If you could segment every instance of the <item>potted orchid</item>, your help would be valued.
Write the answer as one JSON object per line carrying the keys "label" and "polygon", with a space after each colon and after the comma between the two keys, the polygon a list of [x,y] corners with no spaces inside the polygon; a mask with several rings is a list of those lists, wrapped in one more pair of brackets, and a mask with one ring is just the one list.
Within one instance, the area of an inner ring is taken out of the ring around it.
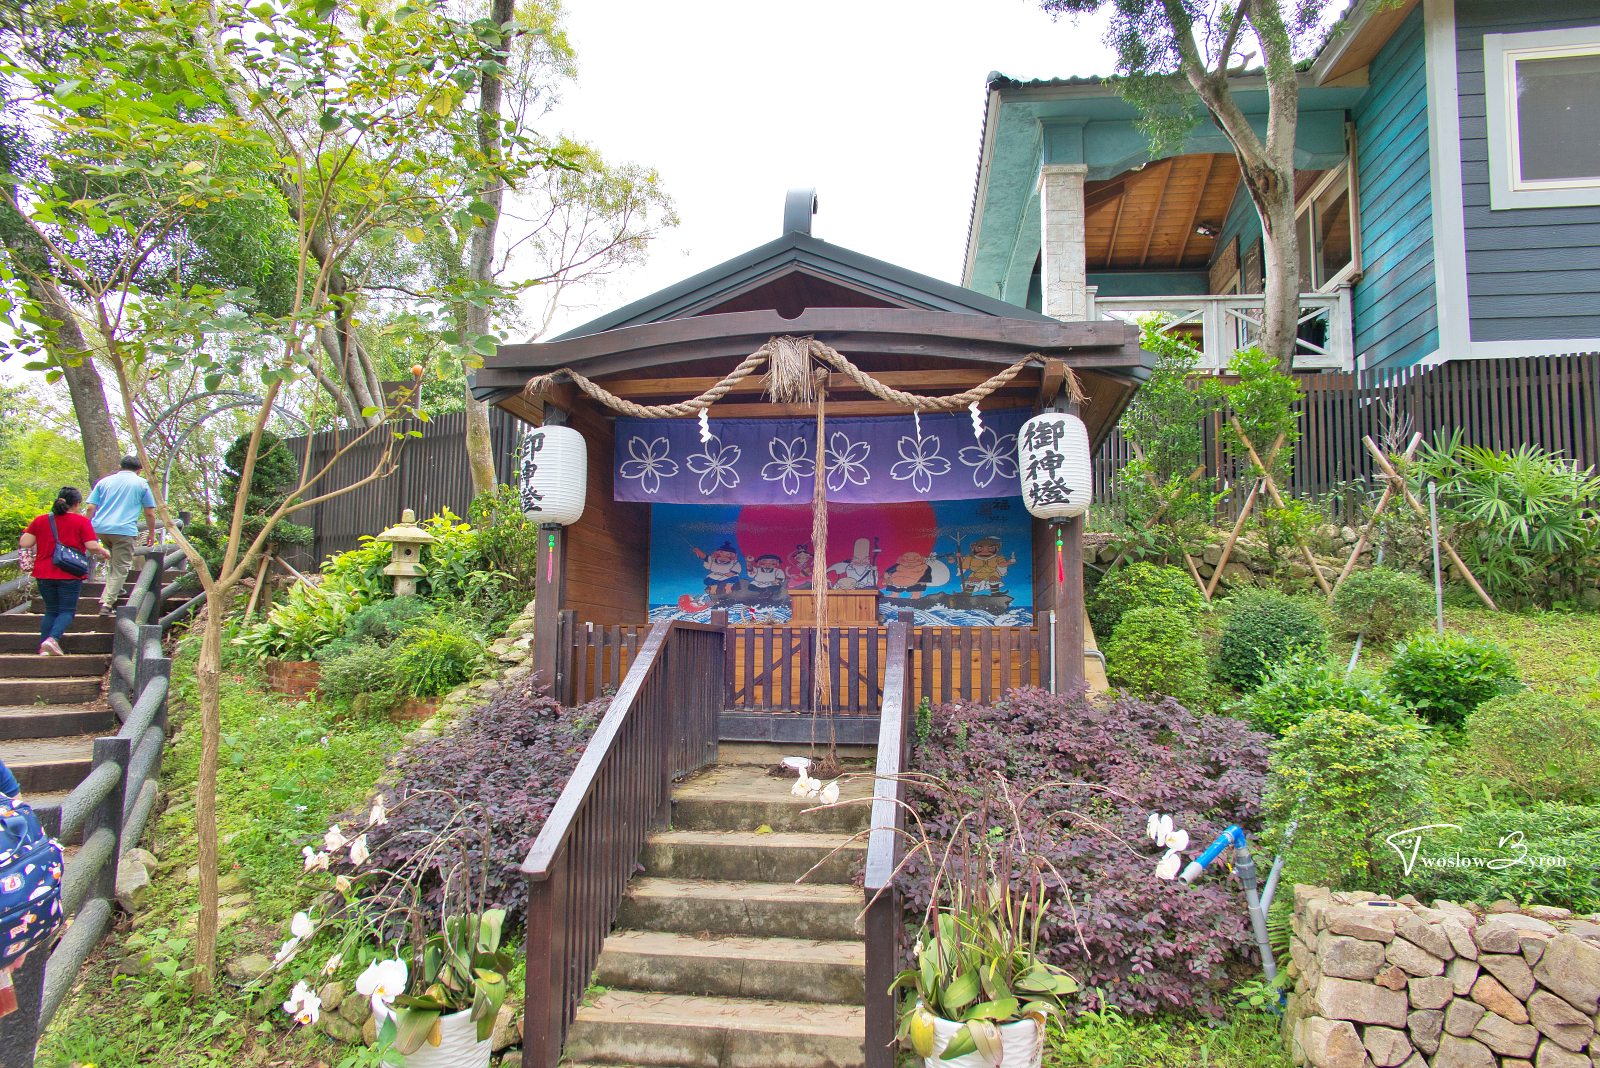
{"label": "potted orchid", "polygon": [[[435,790],[409,794],[403,805],[446,796],[455,810],[442,831],[405,831],[405,859],[391,870],[368,865],[373,851],[367,836],[390,822],[385,800],[380,794],[367,817],[367,829],[351,839],[338,824],[328,829],[320,848],[304,847],[305,871],[331,873],[341,906],[318,922],[307,912],[297,913],[291,923],[291,938],[280,948],[276,963],[282,967],[325,925],[341,930],[340,946],[321,971],[332,976],[347,958],[371,956],[373,944],[384,947],[355,980],[355,992],[370,1002],[379,1045],[387,1048],[387,1061],[411,1068],[487,1068],[492,1055],[491,1035],[508,990],[508,975],[515,961],[502,945],[506,910],[486,907],[486,875],[481,858],[490,856],[486,813],[477,805],[463,805]],[[322,1009],[320,996],[304,981],[297,983],[282,1008],[302,1026],[315,1025]],[[433,880],[442,880],[442,901],[425,902],[424,886]]]}

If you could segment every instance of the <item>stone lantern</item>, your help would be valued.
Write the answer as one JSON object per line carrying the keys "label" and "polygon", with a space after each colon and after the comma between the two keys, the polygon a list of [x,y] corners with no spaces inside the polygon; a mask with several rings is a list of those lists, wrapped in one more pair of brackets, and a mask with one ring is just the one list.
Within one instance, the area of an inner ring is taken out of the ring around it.
{"label": "stone lantern", "polygon": [[437,540],[417,525],[415,512],[411,509],[404,509],[400,523],[385,530],[376,539],[391,544],[392,561],[383,569],[385,574],[393,577],[393,592],[396,597],[415,595],[418,578],[426,574],[421,562],[421,547]]}

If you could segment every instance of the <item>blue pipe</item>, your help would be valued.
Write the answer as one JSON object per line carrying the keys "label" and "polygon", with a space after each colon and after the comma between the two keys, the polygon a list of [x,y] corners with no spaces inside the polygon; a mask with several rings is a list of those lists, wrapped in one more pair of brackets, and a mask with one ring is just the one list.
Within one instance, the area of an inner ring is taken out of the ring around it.
{"label": "blue pipe", "polygon": [[1192,884],[1198,880],[1209,866],[1228,848],[1244,848],[1246,844],[1245,832],[1237,825],[1230,825],[1225,828],[1214,842],[1193,861],[1186,866],[1180,876],[1185,883]]}

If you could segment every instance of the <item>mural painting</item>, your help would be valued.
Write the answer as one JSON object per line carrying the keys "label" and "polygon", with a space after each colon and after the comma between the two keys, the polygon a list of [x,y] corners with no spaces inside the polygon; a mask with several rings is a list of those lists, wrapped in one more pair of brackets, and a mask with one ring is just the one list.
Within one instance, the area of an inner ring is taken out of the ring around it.
{"label": "mural painting", "polygon": [[[1030,625],[1032,620],[1031,520],[1018,497],[861,505],[830,505],[825,563],[829,588],[849,590],[877,589],[879,620],[889,621],[901,609],[911,609],[918,624],[973,626]],[[789,591],[812,587],[811,508],[797,505],[655,504],[651,507],[650,618],[708,621],[713,610],[725,609],[731,621],[779,623],[790,621]]]}

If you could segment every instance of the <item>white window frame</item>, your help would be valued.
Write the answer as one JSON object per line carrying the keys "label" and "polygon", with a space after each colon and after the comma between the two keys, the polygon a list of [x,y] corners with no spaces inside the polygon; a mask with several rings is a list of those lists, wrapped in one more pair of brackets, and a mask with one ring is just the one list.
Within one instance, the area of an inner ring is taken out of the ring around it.
{"label": "white window frame", "polygon": [[1516,65],[1519,61],[1579,56],[1600,55],[1600,26],[1571,29],[1484,35],[1485,102],[1491,210],[1600,205],[1600,178],[1526,180],[1521,177],[1515,87]]}
{"label": "white window frame", "polygon": [[[1297,228],[1301,216],[1311,213],[1318,198],[1331,186],[1342,183],[1346,186],[1350,204],[1352,245],[1350,262],[1319,286],[1313,285],[1311,292],[1330,292],[1342,285],[1350,282],[1361,273],[1361,235],[1354,162],[1348,158],[1331,168],[1317,180],[1297,204],[1296,211]],[[1315,270],[1317,250],[1312,248],[1309,261]],[[1316,235],[1316,228],[1314,224],[1309,230],[1314,241]],[[1305,279],[1308,284],[1315,279]]]}

